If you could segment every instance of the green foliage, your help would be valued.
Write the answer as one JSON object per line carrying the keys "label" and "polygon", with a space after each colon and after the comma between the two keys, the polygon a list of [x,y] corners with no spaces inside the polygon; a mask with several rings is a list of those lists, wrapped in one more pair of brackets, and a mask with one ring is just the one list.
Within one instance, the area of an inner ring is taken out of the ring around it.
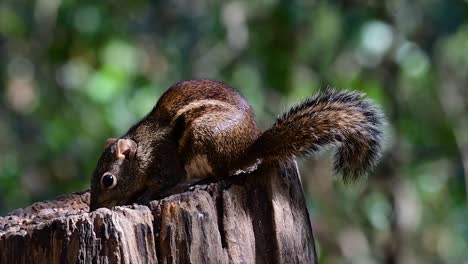
{"label": "green foliage", "polygon": [[346,187],[332,177],[329,154],[312,161],[300,161],[303,180],[322,263],[372,263],[389,262],[412,263],[461,263],[468,258],[467,190],[468,172],[468,55],[468,5],[466,1],[363,1],[287,0],[235,1],[145,1],[7,0],[0,3],[0,196],[0,213],[66,192],[88,189],[88,181],[106,138],[122,134],[153,107],[160,95],[172,84],[183,79],[208,78],[222,80],[238,88],[253,105],[261,127],[267,127],[277,115],[289,105],[312,95],[325,86],[364,91],[381,105],[389,118],[387,149],[383,161],[368,180]]}

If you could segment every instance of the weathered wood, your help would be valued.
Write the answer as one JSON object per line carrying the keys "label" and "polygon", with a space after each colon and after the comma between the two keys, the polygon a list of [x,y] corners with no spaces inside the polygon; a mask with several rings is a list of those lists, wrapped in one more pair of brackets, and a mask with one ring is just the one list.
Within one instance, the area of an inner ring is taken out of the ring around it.
{"label": "weathered wood", "polygon": [[14,211],[4,217],[0,217],[0,263],[215,263],[316,263],[316,258],[312,231],[295,162],[284,164],[262,164],[257,170],[204,186],[196,186],[190,191],[172,195],[161,200],[153,201],[147,206],[139,205],[116,207],[111,210],[102,208],[88,214],[89,193],[85,192],[61,196],[55,200],[37,203],[27,208]]}

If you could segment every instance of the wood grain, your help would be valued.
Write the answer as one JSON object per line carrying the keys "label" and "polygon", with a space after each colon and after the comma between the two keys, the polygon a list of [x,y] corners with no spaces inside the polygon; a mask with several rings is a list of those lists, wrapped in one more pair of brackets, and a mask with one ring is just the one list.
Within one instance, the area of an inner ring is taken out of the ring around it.
{"label": "wood grain", "polygon": [[260,165],[257,170],[203,186],[196,186],[190,191],[172,195],[160,200],[152,201],[148,206],[136,205],[108,209],[102,208],[90,213],[88,212],[89,192],[64,195],[54,200],[37,203],[23,209],[16,210],[4,217],[0,217],[0,263],[179,263],[316,263],[316,256],[313,235],[295,162],[291,161],[284,164],[273,163]]}

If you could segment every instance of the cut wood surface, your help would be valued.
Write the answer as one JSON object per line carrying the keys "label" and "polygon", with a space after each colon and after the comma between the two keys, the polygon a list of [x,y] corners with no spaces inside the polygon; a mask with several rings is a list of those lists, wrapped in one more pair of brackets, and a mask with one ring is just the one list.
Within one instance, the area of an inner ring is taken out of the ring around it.
{"label": "cut wood surface", "polygon": [[89,191],[60,196],[55,200],[36,203],[23,209],[16,210],[4,217],[0,217],[0,263],[179,263],[316,263],[314,240],[295,161],[284,164],[262,164],[257,170],[203,186],[195,186],[192,190],[153,201],[148,206],[138,205],[117,207],[110,209],[102,208],[89,213]]}

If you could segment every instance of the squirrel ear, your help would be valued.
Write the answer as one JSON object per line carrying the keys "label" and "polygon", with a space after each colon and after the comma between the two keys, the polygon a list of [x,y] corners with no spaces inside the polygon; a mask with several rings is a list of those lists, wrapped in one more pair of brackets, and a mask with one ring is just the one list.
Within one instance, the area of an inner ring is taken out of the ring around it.
{"label": "squirrel ear", "polygon": [[118,138],[108,138],[105,143],[104,148],[107,148],[114,143],[117,139]]}
{"label": "squirrel ear", "polygon": [[137,143],[134,141],[130,139],[119,139],[117,143],[116,157],[119,159],[123,159],[128,158],[129,160],[133,160],[137,150]]}

